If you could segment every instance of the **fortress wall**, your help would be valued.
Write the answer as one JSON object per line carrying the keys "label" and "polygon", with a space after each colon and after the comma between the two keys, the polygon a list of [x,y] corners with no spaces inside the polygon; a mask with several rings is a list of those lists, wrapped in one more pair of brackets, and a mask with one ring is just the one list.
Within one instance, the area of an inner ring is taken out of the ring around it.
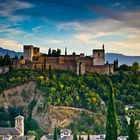
{"label": "fortress wall", "polygon": [[76,66],[68,65],[54,64],[52,64],[51,67],[51,69],[55,70],[59,69],[60,70],[75,70],[76,68]]}
{"label": "fortress wall", "polygon": [[57,57],[46,57],[46,63],[58,63],[59,58]]}
{"label": "fortress wall", "polygon": [[105,74],[109,75],[109,65],[104,65],[100,66],[86,66],[86,72],[93,72],[91,73],[95,72],[101,74]]}
{"label": "fortress wall", "polygon": [[90,66],[94,65],[93,64],[93,59],[91,58],[88,58],[84,59],[84,61],[85,65]]}

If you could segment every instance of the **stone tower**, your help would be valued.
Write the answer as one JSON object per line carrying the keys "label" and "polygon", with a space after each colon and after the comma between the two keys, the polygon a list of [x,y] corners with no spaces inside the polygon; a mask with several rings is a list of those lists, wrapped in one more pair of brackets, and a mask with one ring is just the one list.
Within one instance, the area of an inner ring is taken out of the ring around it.
{"label": "stone tower", "polygon": [[18,115],[15,119],[15,128],[19,131],[20,135],[20,136],[24,136],[24,117],[19,115],[19,117]]}
{"label": "stone tower", "polygon": [[25,60],[32,61],[32,60],[34,53],[34,47],[31,45],[24,45],[24,48],[23,53],[24,51],[23,55]]}
{"label": "stone tower", "polygon": [[105,59],[105,53],[104,44],[102,49],[99,49],[93,50],[93,65],[97,66],[98,65],[104,65]]}

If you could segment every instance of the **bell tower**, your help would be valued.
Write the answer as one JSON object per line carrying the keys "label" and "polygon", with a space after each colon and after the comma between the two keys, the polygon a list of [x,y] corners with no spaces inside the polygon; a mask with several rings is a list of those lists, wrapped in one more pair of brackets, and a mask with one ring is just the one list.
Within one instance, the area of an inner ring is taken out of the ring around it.
{"label": "bell tower", "polygon": [[19,117],[18,115],[15,119],[15,128],[19,131],[20,135],[20,136],[24,136],[24,117],[19,115]]}

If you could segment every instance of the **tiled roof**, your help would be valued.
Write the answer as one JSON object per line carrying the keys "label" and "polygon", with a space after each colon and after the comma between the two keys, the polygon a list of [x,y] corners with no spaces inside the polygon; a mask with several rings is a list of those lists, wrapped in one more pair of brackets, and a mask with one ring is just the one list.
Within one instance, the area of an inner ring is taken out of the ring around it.
{"label": "tiled roof", "polygon": [[0,127],[0,135],[5,135],[9,134],[10,135],[20,135],[19,131],[15,128],[6,128]]}
{"label": "tiled roof", "polygon": [[16,119],[24,119],[24,117],[20,115],[15,118]]}
{"label": "tiled roof", "polygon": [[35,136],[18,136],[20,137],[12,138],[12,140],[35,140]]}

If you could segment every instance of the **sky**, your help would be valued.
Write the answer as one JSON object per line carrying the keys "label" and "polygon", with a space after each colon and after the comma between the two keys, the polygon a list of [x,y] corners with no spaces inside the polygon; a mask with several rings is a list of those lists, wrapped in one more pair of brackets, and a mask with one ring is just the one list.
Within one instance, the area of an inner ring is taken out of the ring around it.
{"label": "sky", "polygon": [[140,56],[140,0],[0,0],[0,47],[17,51],[23,51],[23,45],[32,45],[40,47],[42,52],[47,53],[49,48],[55,49],[60,48],[63,54],[66,46],[69,54],[76,52],[76,54],[83,53],[91,55],[93,49],[98,49],[102,48],[103,43],[104,44],[106,52],[119,53],[127,55],[136,56]]}

